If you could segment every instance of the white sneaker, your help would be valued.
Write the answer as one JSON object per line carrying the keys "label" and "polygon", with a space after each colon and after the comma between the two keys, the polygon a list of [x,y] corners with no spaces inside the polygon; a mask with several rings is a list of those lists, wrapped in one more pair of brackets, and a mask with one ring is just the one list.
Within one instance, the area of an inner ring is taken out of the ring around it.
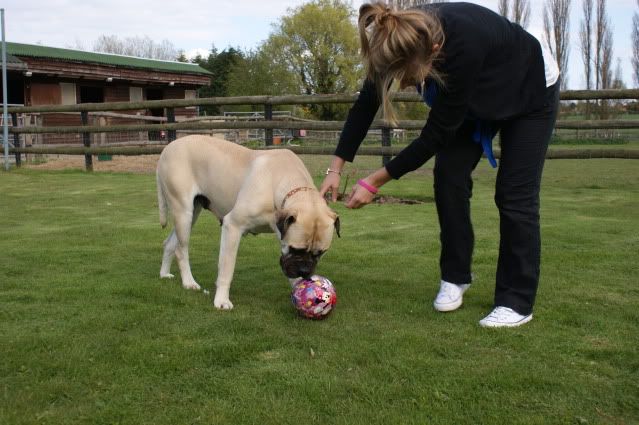
{"label": "white sneaker", "polygon": [[456,284],[441,280],[440,289],[433,303],[434,307],[437,311],[444,312],[452,311],[457,309],[462,305],[464,292],[470,287],[470,284]]}
{"label": "white sneaker", "polygon": [[481,327],[516,327],[524,324],[532,320],[533,316],[532,313],[526,316],[522,315],[507,307],[500,306],[493,308],[493,311],[484,318],[478,322]]}

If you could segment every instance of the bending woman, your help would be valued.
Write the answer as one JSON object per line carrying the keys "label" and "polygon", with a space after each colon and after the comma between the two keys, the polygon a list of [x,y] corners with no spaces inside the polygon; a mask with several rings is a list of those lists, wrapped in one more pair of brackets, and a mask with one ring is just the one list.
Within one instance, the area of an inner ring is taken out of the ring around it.
{"label": "bending woman", "polygon": [[396,11],[381,3],[361,5],[358,22],[362,54],[367,77],[356,101],[350,110],[332,161],[320,190],[321,194],[331,193],[334,202],[337,198],[341,172],[346,161],[352,161],[381,105],[385,121],[396,123],[391,100],[391,88],[395,82],[402,88],[415,85],[431,108],[420,135],[383,167],[359,181],[348,198],[347,208],[360,208],[371,202],[379,187],[420,167],[434,155],[434,192],[440,227],[440,289],[434,301],[435,309],[442,312],[455,310],[461,306],[464,294],[472,282],[471,266],[474,243],[474,235],[470,216],[471,174],[484,152],[493,164],[491,140],[497,131],[501,132],[501,156],[497,172],[495,199],[500,218],[500,239],[493,310],[478,324],[489,327],[511,327],[521,325],[531,320],[539,280],[540,254],[539,192],[545,156],[556,118],[559,100],[559,70],[553,58],[544,52],[538,40],[522,28],[486,8],[468,3],[446,3],[425,5],[417,9]]}

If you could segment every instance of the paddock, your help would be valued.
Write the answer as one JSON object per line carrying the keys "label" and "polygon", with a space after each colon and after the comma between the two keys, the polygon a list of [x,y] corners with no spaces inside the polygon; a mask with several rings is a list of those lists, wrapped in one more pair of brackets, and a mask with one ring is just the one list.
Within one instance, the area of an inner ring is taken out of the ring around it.
{"label": "paddock", "polygon": [[[476,278],[459,311],[442,315],[431,307],[439,282],[439,233],[432,186],[432,163],[383,187],[381,195],[414,202],[386,202],[351,211],[339,203],[333,205],[340,216],[341,234],[319,264],[317,272],[330,278],[336,286],[339,301],[327,321],[308,321],[297,316],[290,302],[290,289],[278,266],[279,246],[273,235],[245,236],[240,246],[232,291],[235,308],[229,312],[214,310],[210,296],[182,289],[179,280],[159,279],[163,241],[170,231],[159,228],[153,165],[162,146],[68,146],[73,154],[53,152],[61,158],[38,165],[21,158],[21,166],[0,172],[2,230],[0,272],[1,389],[0,422],[10,424],[43,423],[227,423],[442,424],[506,423],[514,424],[635,423],[639,417],[636,342],[639,338],[639,292],[636,288],[639,239],[639,179],[636,142],[615,146],[561,146],[551,151],[586,151],[589,159],[564,158],[546,161],[541,193],[542,267],[534,321],[523,327],[504,331],[479,328],[477,323],[492,306],[500,224],[493,198],[496,172],[483,159],[475,171],[472,211],[476,239],[473,269]],[[192,233],[190,258],[194,276],[211,293],[216,275],[220,227],[211,215],[203,214]],[[381,146],[378,139],[365,146],[372,154],[359,156],[344,172],[346,187],[380,165],[380,153],[389,155],[402,146]],[[313,146],[286,146],[298,152],[318,185],[330,159],[329,144]],[[10,152],[33,155],[62,147],[18,146]],[[252,125],[283,126],[280,120],[263,120]],[[167,131],[181,131],[177,124],[154,124]],[[262,140],[255,148],[276,149]],[[20,137],[24,129],[14,129],[10,138]],[[72,166],[52,166],[57,162],[73,161]],[[112,160],[99,161],[97,155],[109,154]],[[142,148],[144,155],[122,155]],[[139,160],[139,170],[126,167]],[[93,173],[86,170],[88,155]]]}

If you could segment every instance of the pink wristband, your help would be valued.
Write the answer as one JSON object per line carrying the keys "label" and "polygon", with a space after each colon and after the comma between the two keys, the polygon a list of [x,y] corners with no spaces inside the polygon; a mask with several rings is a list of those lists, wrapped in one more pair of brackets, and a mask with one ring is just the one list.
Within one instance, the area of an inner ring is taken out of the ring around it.
{"label": "pink wristband", "polygon": [[361,179],[357,181],[357,184],[369,191],[369,192],[373,194],[377,194],[378,192],[378,188],[374,187],[375,186],[370,185],[363,180]]}

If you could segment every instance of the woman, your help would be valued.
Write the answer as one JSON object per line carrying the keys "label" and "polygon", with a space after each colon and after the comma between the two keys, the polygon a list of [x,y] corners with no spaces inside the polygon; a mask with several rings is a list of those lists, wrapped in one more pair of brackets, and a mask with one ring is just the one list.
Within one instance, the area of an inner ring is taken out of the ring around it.
{"label": "woman", "polygon": [[433,305],[437,311],[453,311],[461,306],[464,293],[472,282],[471,267],[474,237],[470,216],[471,175],[483,152],[491,159],[490,141],[497,130],[501,130],[501,159],[497,173],[495,200],[500,216],[500,242],[493,310],[478,323],[487,327],[514,327],[530,322],[539,279],[540,254],[539,194],[544,158],[556,119],[559,97],[559,71],[552,57],[543,52],[539,42],[522,28],[484,7],[467,3],[446,3],[425,5],[418,9],[395,11],[380,3],[362,5],[358,21],[362,56],[368,74],[357,100],[350,111],[332,161],[320,190],[322,196],[330,192],[335,202],[344,161],[352,161],[380,106],[387,121],[395,123],[390,90],[395,81],[401,88],[415,85],[432,108],[420,136],[383,167],[357,182],[347,201],[347,208],[360,208],[369,203],[382,185],[420,167],[435,155],[434,180],[435,198],[440,226],[441,253],[440,257],[441,283]]}

